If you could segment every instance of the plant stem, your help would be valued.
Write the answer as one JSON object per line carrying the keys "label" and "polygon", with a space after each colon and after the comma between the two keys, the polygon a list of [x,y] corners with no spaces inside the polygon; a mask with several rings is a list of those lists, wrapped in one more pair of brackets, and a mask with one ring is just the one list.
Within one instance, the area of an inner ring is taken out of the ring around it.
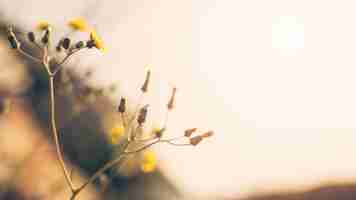
{"label": "plant stem", "polygon": [[126,142],[120,153],[119,157],[107,163],[101,168],[92,175],[83,185],[78,188],[78,192],[84,189],[87,185],[91,183],[96,179],[100,177],[100,175],[104,173],[104,172],[120,162],[121,162],[125,155],[125,152],[130,144],[130,142]]}
{"label": "plant stem", "polygon": [[54,138],[56,149],[57,157],[65,177],[66,181],[70,188],[73,194],[75,191],[74,185],[70,178],[70,176],[66,168],[62,154],[59,143],[58,134],[56,126],[55,113],[55,106],[54,83],[54,77],[53,75],[49,73],[49,86],[50,98],[49,102],[50,106],[50,114],[51,128]]}

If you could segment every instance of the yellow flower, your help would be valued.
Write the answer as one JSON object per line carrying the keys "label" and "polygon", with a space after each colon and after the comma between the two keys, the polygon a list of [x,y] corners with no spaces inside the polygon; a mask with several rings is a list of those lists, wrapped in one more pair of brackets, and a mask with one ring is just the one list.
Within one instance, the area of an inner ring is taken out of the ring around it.
{"label": "yellow flower", "polygon": [[122,125],[117,126],[113,127],[110,131],[110,142],[113,144],[117,144],[119,139],[124,133],[125,129],[124,128]]}
{"label": "yellow flower", "polygon": [[157,126],[154,126],[152,130],[152,132],[157,138],[161,138],[163,134],[163,133],[165,130],[165,128],[161,128]]}
{"label": "yellow flower", "polygon": [[41,31],[46,30],[49,28],[50,28],[50,24],[46,21],[39,21],[36,27],[38,30],[43,30]]}
{"label": "yellow flower", "polygon": [[92,30],[90,33],[90,41],[92,41],[95,48],[96,47],[99,51],[100,49],[103,53],[105,50],[102,39],[100,38],[96,32],[97,31]]}
{"label": "yellow flower", "polygon": [[144,173],[148,173],[152,172],[156,169],[157,163],[157,159],[155,153],[151,151],[146,151],[145,153],[144,151],[143,158],[141,164],[141,169]]}
{"label": "yellow flower", "polygon": [[75,30],[84,32],[88,30],[88,26],[84,18],[80,17],[76,18],[75,18],[69,21],[68,24],[71,28]]}

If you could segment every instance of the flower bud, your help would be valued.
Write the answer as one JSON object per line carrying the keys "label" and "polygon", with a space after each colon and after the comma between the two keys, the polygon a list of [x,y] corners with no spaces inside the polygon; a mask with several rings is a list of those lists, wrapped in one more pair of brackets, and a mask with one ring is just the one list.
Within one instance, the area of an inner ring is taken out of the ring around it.
{"label": "flower bud", "polygon": [[126,99],[122,97],[120,100],[120,103],[118,107],[118,112],[123,113],[126,111]]}
{"label": "flower bud", "polygon": [[92,48],[95,47],[95,42],[92,40],[88,40],[86,43],[86,47],[88,48]]}
{"label": "flower bud", "polygon": [[214,134],[214,132],[212,131],[208,131],[206,132],[201,135],[203,138],[207,138],[213,136]]}
{"label": "flower bud", "polygon": [[29,41],[34,43],[35,41],[35,36],[34,32],[28,32],[27,37],[28,35],[28,39]]}
{"label": "flower bud", "polygon": [[20,45],[21,44],[17,41],[16,37],[12,36],[14,35],[9,35],[8,38],[8,40],[10,44],[11,48],[16,49],[18,49]]}
{"label": "flower bud", "polygon": [[75,48],[80,49],[84,47],[85,45],[83,41],[80,41],[75,44]]}
{"label": "flower bud", "polygon": [[65,49],[68,49],[70,47],[71,41],[69,38],[64,38],[62,43],[62,47]]}
{"label": "flower bud", "polygon": [[184,136],[186,137],[190,137],[197,129],[198,128],[190,128],[192,129],[188,129],[184,131]]}
{"label": "flower bud", "polygon": [[147,69],[146,72],[145,82],[144,83],[142,87],[141,86],[141,90],[144,94],[145,93],[147,92],[150,79],[151,74],[151,70],[149,69]]}
{"label": "flower bud", "polygon": [[20,47],[20,43],[17,39],[12,29],[12,27],[9,27],[7,31],[8,31],[8,40],[10,44],[11,48],[16,49],[18,49]]}
{"label": "flower bud", "polygon": [[61,52],[62,48],[63,40],[60,40],[57,45],[56,47],[56,51],[59,52]]}
{"label": "flower bud", "polygon": [[45,32],[41,40],[43,44],[48,44],[50,36],[50,27],[48,27],[45,31]]}
{"label": "flower bud", "polygon": [[148,110],[147,109],[148,105],[144,106],[144,107],[140,109],[139,114],[137,120],[137,121],[140,125],[144,123],[146,120]]}
{"label": "flower bud", "polygon": [[171,97],[167,105],[168,110],[172,110],[174,107],[175,97],[177,89],[176,87],[173,87]]}
{"label": "flower bud", "polygon": [[191,138],[190,139],[190,144],[194,146],[198,145],[203,139],[203,137],[199,135]]}

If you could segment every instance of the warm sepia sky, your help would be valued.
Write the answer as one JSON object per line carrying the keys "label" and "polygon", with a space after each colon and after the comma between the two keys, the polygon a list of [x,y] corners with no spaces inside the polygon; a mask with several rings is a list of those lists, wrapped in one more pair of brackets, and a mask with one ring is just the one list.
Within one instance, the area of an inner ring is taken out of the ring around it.
{"label": "warm sepia sky", "polygon": [[[103,84],[118,82],[127,96],[134,97],[138,94],[133,90],[142,83],[144,65],[152,65],[153,77],[152,94],[146,99],[156,108],[164,106],[171,84],[176,85],[179,89],[177,108],[170,117],[169,125],[171,134],[178,135],[185,128],[195,126],[214,129],[217,136],[197,148],[179,149],[163,146],[157,148],[161,153],[162,167],[172,179],[178,179],[178,186],[189,192],[196,192],[201,195],[212,194],[237,195],[257,191],[268,191],[272,189],[285,189],[343,180],[356,180],[356,117],[356,2],[351,0],[325,1],[291,0],[249,1],[227,0],[157,0],[153,1],[133,0],[98,1],[100,5],[95,5],[93,1],[56,1],[0,0],[0,8],[7,11],[5,17],[28,26],[40,19],[48,19],[59,25],[70,17],[84,15],[101,33],[108,47],[108,52],[104,55],[91,54],[79,62],[83,67],[97,65],[97,79]],[[156,117],[163,117],[163,110],[152,114]],[[90,8],[91,12],[82,12],[86,8]]]}

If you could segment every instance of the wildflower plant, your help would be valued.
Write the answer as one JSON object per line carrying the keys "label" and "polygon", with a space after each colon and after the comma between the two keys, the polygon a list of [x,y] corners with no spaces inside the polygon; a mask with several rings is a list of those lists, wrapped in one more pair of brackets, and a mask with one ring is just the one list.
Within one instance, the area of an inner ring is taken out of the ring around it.
{"label": "wildflower plant", "polygon": [[[23,49],[21,43],[12,27],[8,27],[7,31],[10,47],[26,57],[41,65],[47,74],[49,87],[49,100],[50,126],[53,136],[55,144],[57,157],[67,184],[71,191],[71,195],[70,199],[73,200],[90,184],[101,176],[105,171],[122,162],[125,157],[138,153],[143,152],[141,159],[142,161],[140,167],[143,172],[152,172],[156,167],[157,158],[152,151],[145,151],[150,147],[159,143],[165,143],[176,146],[195,146],[205,139],[213,135],[213,131],[201,132],[196,128],[191,128],[184,131],[181,137],[170,138],[165,135],[168,130],[167,123],[169,114],[175,107],[175,100],[177,88],[173,87],[171,95],[166,104],[166,113],[163,125],[160,127],[154,127],[150,132],[145,132],[145,126],[151,107],[147,104],[142,104],[143,96],[148,93],[151,79],[151,70],[147,68],[144,81],[141,88],[141,94],[139,102],[132,114],[127,108],[127,100],[124,96],[120,99],[116,110],[121,119],[118,125],[113,127],[109,132],[109,141],[114,146],[120,144],[120,151],[117,157],[106,163],[100,168],[83,183],[78,186],[73,183],[71,175],[64,161],[61,147],[58,135],[57,125],[55,115],[55,94],[54,79],[64,64],[68,61],[70,57],[76,54],[80,51],[91,49],[96,49],[103,52],[105,48],[102,40],[98,35],[95,30],[89,27],[84,18],[76,18],[68,22],[68,26],[75,31],[88,32],[88,39],[74,42],[66,35],[57,42],[55,46],[52,46],[53,42],[51,36],[53,30],[51,24],[42,20],[35,28],[41,32],[30,32],[26,33],[28,42],[40,50],[40,56],[32,55]],[[65,56],[58,60],[58,54],[65,52]]]}

